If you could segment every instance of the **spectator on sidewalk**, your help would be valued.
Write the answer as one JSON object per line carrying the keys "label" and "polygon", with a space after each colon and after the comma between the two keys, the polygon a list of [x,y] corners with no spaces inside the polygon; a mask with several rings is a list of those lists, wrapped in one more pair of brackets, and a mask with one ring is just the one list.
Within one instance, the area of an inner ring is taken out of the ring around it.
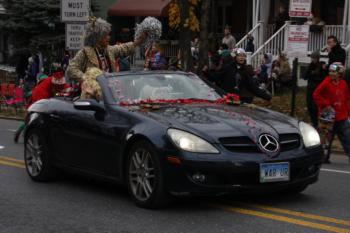
{"label": "spectator on sidewalk", "polygon": [[328,65],[332,64],[336,62],[339,62],[345,65],[346,57],[346,52],[341,46],[336,36],[332,35],[327,38],[327,48],[329,60]]}
{"label": "spectator on sidewalk", "polygon": [[340,140],[343,148],[350,161],[350,123],[349,119],[350,111],[350,102],[349,104],[350,94],[349,89],[346,81],[342,79],[344,71],[344,66],[340,63],[332,63],[329,68],[329,75],[325,79],[318,87],[314,92],[313,97],[320,113],[326,111],[335,111],[335,121],[333,129],[333,134],[336,134]]}
{"label": "spectator on sidewalk", "polygon": [[163,49],[160,44],[155,42],[151,47],[146,53],[146,58],[144,68],[146,70],[167,70],[168,65],[167,62],[166,57],[165,59]]}
{"label": "spectator on sidewalk", "polygon": [[208,80],[216,85],[228,93],[234,93],[238,94],[239,92],[238,84],[234,78],[234,75],[236,72],[234,61],[229,50],[223,50],[220,55],[219,62],[208,69],[208,66],[204,67],[203,71],[204,75]]}
{"label": "spectator on sidewalk", "polygon": [[267,85],[271,76],[273,58],[272,54],[268,53],[270,54],[264,54],[261,64],[260,69],[258,73],[259,83],[261,83]]}
{"label": "spectator on sidewalk", "polygon": [[344,79],[346,82],[349,88],[350,91],[350,68],[349,68],[345,70],[344,75]]}
{"label": "spectator on sidewalk", "polygon": [[318,110],[316,105],[313,99],[313,94],[316,89],[319,85],[324,79],[327,74],[325,70],[323,68],[324,62],[320,62],[320,52],[318,51],[314,51],[311,55],[311,62],[304,77],[305,80],[307,80],[307,93],[306,98],[307,106],[310,118],[313,126],[317,129],[318,127]]}
{"label": "spectator on sidewalk", "polygon": [[246,50],[245,48],[246,52],[251,52],[253,54],[255,50],[254,39],[254,37],[253,36],[249,34],[247,37],[248,43],[247,41]]}
{"label": "spectator on sidewalk", "polygon": [[267,101],[271,101],[272,97],[267,91],[259,87],[259,83],[255,75],[255,73],[252,66],[246,64],[246,53],[244,49],[237,49],[232,52],[231,56],[234,57],[234,64],[235,72],[233,75],[234,78],[239,90],[239,95],[242,103],[248,103],[248,104],[252,103],[255,96],[259,97]]}
{"label": "spectator on sidewalk", "polygon": [[225,50],[222,52],[220,62],[218,66],[214,69],[208,70],[207,66],[203,71],[208,80],[214,83],[218,86],[224,90],[229,93],[233,93],[239,95],[242,103],[252,103],[255,96],[259,97],[265,100],[270,101],[272,97],[266,90],[259,88],[259,83],[251,66],[246,64],[246,54],[245,50],[240,48],[240,49],[235,50],[231,53]]}
{"label": "spectator on sidewalk", "polygon": [[236,45],[236,41],[235,37],[231,34],[231,28],[230,26],[226,26],[224,30],[224,38],[222,40],[222,44],[226,44],[227,45],[229,50],[230,50],[234,49]]}
{"label": "spectator on sidewalk", "polygon": [[274,23],[275,27],[274,32],[275,33],[284,25],[286,21],[290,20],[289,13],[286,9],[286,7],[282,5],[282,6],[279,7],[279,11],[277,17],[275,19]]}
{"label": "spectator on sidewalk", "polygon": [[273,62],[271,74],[272,75],[270,76],[276,80],[276,84],[281,91],[284,87],[289,87],[291,86],[292,76],[292,72],[287,55],[283,53],[280,53],[277,60]]}

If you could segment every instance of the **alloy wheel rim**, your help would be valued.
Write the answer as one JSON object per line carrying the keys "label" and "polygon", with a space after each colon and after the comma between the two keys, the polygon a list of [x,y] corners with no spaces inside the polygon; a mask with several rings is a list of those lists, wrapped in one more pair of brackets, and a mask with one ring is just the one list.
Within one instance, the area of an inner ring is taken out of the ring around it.
{"label": "alloy wheel rim", "polygon": [[43,146],[40,140],[38,135],[34,134],[32,134],[28,139],[26,145],[26,156],[25,156],[27,168],[28,171],[31,176],[35,176],[39,175],[42,169],[43,165],[42,160]]}
{"label": "alloy wheel rim", "polygon": [[132,193],[137,199],[141,201],[145,201],[149,199],[154,191],[155,179],[155,172],[154,163],[152,159],[151,155],[147,150],[143,149],[139,149],[134,152],[131,157],[129,168],[129,181]]}

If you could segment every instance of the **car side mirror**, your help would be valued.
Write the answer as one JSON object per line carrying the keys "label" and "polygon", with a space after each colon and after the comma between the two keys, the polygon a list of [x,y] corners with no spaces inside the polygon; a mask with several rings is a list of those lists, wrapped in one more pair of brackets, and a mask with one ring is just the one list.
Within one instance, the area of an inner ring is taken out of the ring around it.
{"label": "car side mirror", "polygon": [[93,111],[95,112],[95,116],[97,120],[104,120],[106,114],[106,110],[104,106],[93,99],[86,99],[82,100],[79,100],[75,102],[74,103],[74,108],[78,110],[89,111]]}

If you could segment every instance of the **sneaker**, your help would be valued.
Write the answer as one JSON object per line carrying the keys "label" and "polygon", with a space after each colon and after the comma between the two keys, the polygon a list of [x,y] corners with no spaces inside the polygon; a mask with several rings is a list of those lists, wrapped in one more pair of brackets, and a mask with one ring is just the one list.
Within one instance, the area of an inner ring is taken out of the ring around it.
{"label": "sneaker", "polygon": [[22,131],[21,130],[17,130],[14,135],[14,142],[17,143],[18,143],[19,139],[20,136]]}

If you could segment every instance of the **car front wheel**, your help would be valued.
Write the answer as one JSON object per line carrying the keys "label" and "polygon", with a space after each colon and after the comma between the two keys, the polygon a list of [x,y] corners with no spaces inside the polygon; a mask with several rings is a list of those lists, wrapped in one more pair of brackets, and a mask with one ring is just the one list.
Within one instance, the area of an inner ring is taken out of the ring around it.
{"label": "car front wheel", "polygon": [[140,141],[135,144],[132,147],[129,154],[127,164],[127,175],[126,173],[128,188],[129,192],[133,199],[137,205],[143,208],[157,208],[163,206],[167,203],[168,197],[164,185],[164,179],[161,165],[158,157],[152,145],[145,141]]}

